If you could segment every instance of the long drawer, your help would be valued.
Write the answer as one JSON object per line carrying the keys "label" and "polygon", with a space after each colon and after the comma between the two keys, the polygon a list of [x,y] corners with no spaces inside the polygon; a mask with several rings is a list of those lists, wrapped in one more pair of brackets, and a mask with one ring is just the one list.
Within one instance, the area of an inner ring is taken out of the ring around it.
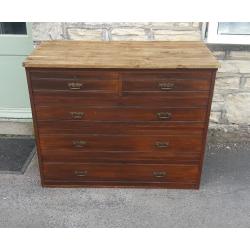
{"label": "long drawer", "polygon": [[123,164],[119,163],[115,164],[107,164],[103,163],[97,164],[92,164],[88,163],[84,164],[75,164],[69,163],[51,164],[45,163],[43,166],[43,174],[47,180],[82,181],[80,182],[97,181],[131,181],[142,182],[146,181],[155,182],[185,182],[190,183],[197,182],[199,175],[199,168],[197,164],[182,164],[184,165],[176,164]]}
{"label": "long drawer", "polygon": [[182,135],[183,136],[176,135],[168,136],[170,135],[153,136],[143,135],[139,136],[123,135],[86,135],[76,134],[74,135],[46,135],[40,136],[40,145],[42,150],[63,150],[91,152],[108,151],[137,151],[148,152],[155,151],[156,155],[159,152],[201,152],[202,146],[202,138],[198,136]]}
{"label": "long drawer", "polygon": [[209,96],[209,92],[204,91],[198,92],[167,92],[162,96],[155,96],[153,92],[149,92],[152,93],[146,97],[125,96],[111,95],[103,92],[101,96],[96,92],[86,93],[88,92],[68,92],[66,93],[58,91],[37,91],[33,93],[34,102],[36,106],[58,106],[59,103],[62,107],[67,105],[71,106],[76,104],[84,106],[137,106],[152,107],[152,105],[156,106],[175,107],[206,107],[208,103]]}
{"label": "long drawer", "polygon": [[180,135],[178,136],[187,135],[191,135],[198,136],[202,137],[204,131],[205,125],[204,123],[190,122],[186,123],[160,122],[162,121],[157,122],[131,123],[120,123],[106,122],[101,124],[98,122],[89,122],[87,121],[83,122],[73,121],[67,120],[69,121],[38,121],[37,123],[40,135],[57,134],[55,135],[62,134],[62,135],[69,134],[85,134],[83,135],[93,134],[128,135]]}
{"label": "long drawer", "polygon": [[67,120],[90,121],[98,121],[121,122],[142,122],[153,121],[151,122],[159,121],[166,122],[170,121],[177,122],[183,121],[187,122],[189,121],[204,122],[206,118],[206,108],[161,108],[163,107],[155,108],[123,108],[119,107],[107,108],[94,108],[74,106],[70,107],[40,107],[36,107],[37,121],[46,120]]}
{"label": "long drawer", "polygon": [[97,162],[102,163],[106,162],[125,163],[150,163],[155,164],[160,163],[164,164],[169,163],[191,163],[200,161],[201,154],[198,152],[172,152],[167,152],[163,150],[147,152],[127,151],[108,151],[96,152],[90,151],[86,152],[78,150],[63,150],[57,149],[55,150],[41,150],[41,159],[45,162],[76,162],[80,163],[87,162]]}

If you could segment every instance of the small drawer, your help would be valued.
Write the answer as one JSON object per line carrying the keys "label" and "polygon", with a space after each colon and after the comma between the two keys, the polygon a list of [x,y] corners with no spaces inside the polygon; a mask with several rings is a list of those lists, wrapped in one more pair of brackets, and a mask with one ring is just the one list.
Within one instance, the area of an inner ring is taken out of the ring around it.
{"label": "small drawer", "polygon": [[135,73],[131,72],[131,73],[122,75],[122,91],[123,95],[136,95],[141,94],[148,95],[146,94],[152,95],[156,95],[163,96],[172,92],[187,91],[187,92],[194,91],[210,91],[210,76],[203,76],[190,73],[153,73],[155,72],[149,73],[148,72],[142,73]]}
{"label": "small drawer", "polygon": [[141,182],[145,181],[154,182],[182,182],[193,183],[197,182],[199,175],[199,169],[198,165],[192,164],[184,164],[180,165],[174,164],[147,164],[143,165],[139,164],[119,164],[121,163],[113,164],[112,163],[106,164],[92,164],[88,163],[84,164],[60,163],[44,163],[43,166],[43,172],[45,179],[52,180],[79,181],[87,182],[90,181],[122,181]]}
{"label": "small drawer", "polygon": [[171,122],[178,122],[182,121],[187,122],[193,121],[200,122],[205,122],[206,114],[206,108],[191,108],[187,109],[183,108],[84,108],[73,106],[71,107],[36,107],[37,117],[38,121],[47,120],[53,120],[86,121],[94,121],[98,122],[102,121],[109,122]]}
{"label": "small drawer", "polygon": [[157,136],[143,135],[132,136],[130,135],[83,135],[79,134],[71,135],[66,134],[64,135],[44,135],[40,136],[40,146],[42,150],[59,150],[82,151],[86,152],[93,151],[91,152],[106,151],[133,151],[150,152],[154,151],[156,154],[160,152],[201,152],[202,148],[202,136],[186,135],[161,135]]}
{"label": "small drawer", "polygon": [[31,80],[32,88],[34,92],[49,91],[57,91],[71,93],[69,92],[76,93],[81,92],[93,93],[97,93],[101,92],[106,93],[117,93],[118,89],[118,85],[116,80],[111,73],[97,71],[95,72],[89,71],[91,72],[85,71],[54,71],[56,72],[51,71],[45,72],[47,71],[36,71],[31,73]]}

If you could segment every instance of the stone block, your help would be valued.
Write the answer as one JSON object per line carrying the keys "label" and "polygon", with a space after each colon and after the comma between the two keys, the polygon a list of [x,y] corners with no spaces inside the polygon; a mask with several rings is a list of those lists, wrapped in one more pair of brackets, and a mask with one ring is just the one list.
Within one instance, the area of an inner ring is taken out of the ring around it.
{"label": "stone block", "polygon": [[192,22],[192,26],[195,28],[199,28],[200,26],[200,22]]}
{"label": "stone block", "polygon": [[242,59],[249,60],[250,58],[250,51],[231,51],[230,54],[230,59]]}
{"label": "stone block", "polygon": [[221,65],[218,71],[218,72],[227,73],[243,73],[249,74],[250,72],[250,60],[220,60],[220,63]]}
{"label": "stone block", "polygon": [[200,32],[196,31],[184,31],[160,29],[161,30],[154,30],[153,32],[155,40],[175,41],[197,41],[201,40],[201,36]]}
{"label": "stone block", "polygon": [[236,64],[235,61],[231,60],[219,60],[220,66],[218,70],[219,73],[239,73],[239,69],[238,69]]}
{"label": "stone block", "polygon": [[223,59],[225,56],[225,52],[223,51],[212,51],[213,55],[218,59]]}
{"label": "stone block", "polygon": [[224,102],[212,102],[211,110],[214,111],[222,111],[223,110]]}
{"label": "stone block", "polygon": [[231,89],[236,90],[234,89],[239,89],[240,79],[239,77],[217,77],[215,83],[215,89],[218,90],[227,90]]}
{"label": "stone block", "polygon": [[222,94],[218,93],[217,94],[214,90],[213,99],[212,101],[215,102],[224,102],[224,98]]}
{"label": "stone block", "polygon": [[53,40],[57,40],[64,39],[63,32],[62,23],[58,22],[33,22],[32,25],[32,32],[33,40],[36,41]]}
{"label": "stone block", "polygon": [[151,25],[152,29],[166,29],[170,30],[168,29],[172,30],[171,29],[173,30],[175,25],[175,22],[152,22]]}
{"label": "stone block", "polygon": [[250,72],[250,60],[244,60],[238,61],[237,59],[237,64],[239,71],[239,73],[245,74],[249,74]]}
{"label": "stone block", "polygon": [[213,111],[210,113],[210,117],[209,122],[214,123],[219,123],[221,115],[221,112],[213,112]]}
{"label": "stone block", "polygon": [[231,94],[227,96],[225,100],[225,104],[226,116],[229,122],[229,123],[238,124],[250,124],[250,93],[234,93],[236,94]]}
{"label": "stone block", "polygon": [[244,87],[245,88],[250,90],[250,78],[246,78],[246,81]]}
{"label": "stone block", "polygon": [[68,28],[67,30],[69,38],[69,39],[74,40],[104,40],[105,34],[105,30],[101,29],[95,29],[77,28]]}
{"label": "stone block", "polygon": [[192,24],[192,22],[175,22],[175,26],[184,27],[190,27]]}
{"label": "stone block", "polygon": [[147,40],[147,38],[145,30],[142,28],[130,28],[124,27],[126,28],[115,28],[111,30],[111,40],[130,40],[134,41],[141,40]]}

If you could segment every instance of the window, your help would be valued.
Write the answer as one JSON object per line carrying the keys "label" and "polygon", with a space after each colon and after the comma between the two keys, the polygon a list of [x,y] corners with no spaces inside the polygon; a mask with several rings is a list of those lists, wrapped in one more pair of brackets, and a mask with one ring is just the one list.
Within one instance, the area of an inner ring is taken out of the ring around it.
{"label": "window", "polygon": [[206,41],[209,43],[214,43],[233,44],[250,44],[250,22],[209,22],[206,27]]}
{"label": "window", "polygon": [[24,22],[0,22],[0,35],[25,35],[27,34],[26,23]]}

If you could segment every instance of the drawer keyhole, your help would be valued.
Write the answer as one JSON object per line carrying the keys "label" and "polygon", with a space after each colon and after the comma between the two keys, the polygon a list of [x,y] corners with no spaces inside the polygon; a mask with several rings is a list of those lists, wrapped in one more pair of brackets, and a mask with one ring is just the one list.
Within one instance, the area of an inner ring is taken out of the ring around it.
{"label": "drawer keyhole", "polygon": [[80,90],[82,88],[83,84],[81,83],[68,83],[68,88],[71,90]]}
{"label": "drawer keyhole", "polygon": [[169,144],[169,142],[157,142],[156,141],[155,146],[160,149],[167,148],[168,148]]}
{"label": "drawer keyhole", "polygon": [[158,178],[162,178],[166,176],[166,172],[164,171],[154,171],[153,173],[154,177]]}
{"label": "drawer keyhole", "polygon": [[169,112],[158,112],[157,115],[158,118],[162,120],[169,120],[171,118],[172,114]]}
{"label": "drawer keyhole", "polygon": [[73,146],[77,148],[82,148],[86,146],[87,144],[87,142],[85,141],[80,140],[77,140],[73,141]]}
{"label": "drawer keyhole", "polygon": [[87,171],[85,170],[83,171],[74,171],[74,174],[77,176],[82,176],[82,177],[87,175]]}
{"label": "drawer keyhole", "polygon": [[70,112],[72,119],[77,120],[79,120],[83,118],[85,114],[84,112]]}
{"label": "drawer keyhole", "polygon": [[175,85],[174,83],[159,83],[159,88],[163,91],[168,91],[173,89]]}

